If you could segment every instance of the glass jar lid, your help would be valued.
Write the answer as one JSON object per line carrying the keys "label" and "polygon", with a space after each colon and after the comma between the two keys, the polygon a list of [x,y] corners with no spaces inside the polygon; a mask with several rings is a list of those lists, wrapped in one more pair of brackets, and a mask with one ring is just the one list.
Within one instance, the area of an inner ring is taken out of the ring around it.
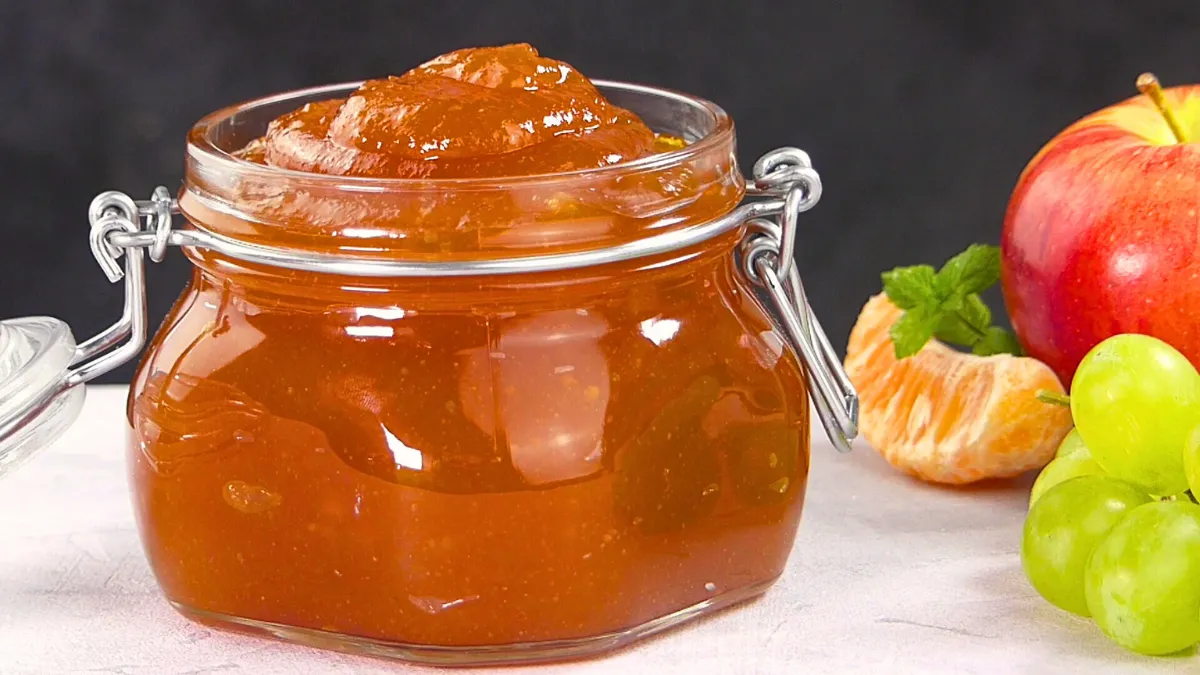
{"label": "glass jar lid", "polygon": [[10,472],[36,451],[51,444],[77,417],[84,399],[84,386],[66,387],[66,375],[75,357],[76,342],[68,326],[60,320],[48,317],[28,317],[0,321],[0,478]]}
{"label": "glass jar lid", "polygon": [[158,261],[161,250],[154,235],[147,247],[121,250],[110,241],[116,234],[134,234],[147,227],[152,236],[156,230],[165,230],[170,222],[171,197],[162,187],[148,201],[138,202],[119,192],[106,192],[96,196],[89,209],[91,251],[110,282],[124,281],[125,307],[120,318],[104,331],[78,345],[67,323],[52,317],[26,317],[0,321],[0,479],[37,451],[49,446],[77,418],[82,407],[87,382],[130,360],[144,346],[147,326],[144,267],[146,254]]}

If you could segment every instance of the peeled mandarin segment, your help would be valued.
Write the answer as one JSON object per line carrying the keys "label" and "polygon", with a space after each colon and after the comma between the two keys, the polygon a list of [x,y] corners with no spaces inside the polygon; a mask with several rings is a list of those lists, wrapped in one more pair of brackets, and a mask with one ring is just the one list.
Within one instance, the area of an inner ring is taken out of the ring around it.
{"label": "peeled mandarin segment", "polygon": [[860,396],[860,430],[865,438],[893,467],[927,481],[950,484],[965,484],[984,479],[1015,476],[1046,464],[1072,426],[1069,410],[1037,401],[1038,390],[1064,391],[1056,376],[1045,364],[1029,358],[998,355],[985,357],[960,353],[933,339],[916,355],[897,361],[888,331],[902,312],[881,293],[867,301],[851,333],[844,367]]}

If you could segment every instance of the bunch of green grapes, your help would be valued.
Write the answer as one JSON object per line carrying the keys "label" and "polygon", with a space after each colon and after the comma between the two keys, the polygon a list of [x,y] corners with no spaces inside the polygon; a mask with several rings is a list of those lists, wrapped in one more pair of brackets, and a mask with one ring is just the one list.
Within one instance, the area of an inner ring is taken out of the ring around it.
{"label": "bunch of green grapes", "polygon": [[1087,353],[1071,382],[1070,404],[1075,426],[1034,484],[1021,545],[1022,566],[1030,582],[1043,597],[1059,608],[1093,619],[1104,633],[1128,650],[1155,655],[1178,652],[1200,642],[1200,507],[1192,496],[1200,493],[1200,374],[1183,355],[1166,343],[1148,336],[1128,334],[1111,337]]}

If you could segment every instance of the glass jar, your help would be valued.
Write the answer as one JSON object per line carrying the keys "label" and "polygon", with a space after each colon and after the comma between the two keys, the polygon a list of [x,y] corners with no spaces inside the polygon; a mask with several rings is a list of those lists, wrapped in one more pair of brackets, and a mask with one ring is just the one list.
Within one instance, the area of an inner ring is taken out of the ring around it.
{"label": "glass jar", "polygon": [[[759,161],[749,191],[760,199],[739,205],[748,190],[735,162],[733,125],[717,106],[693,97],[635,85],[596,82],[611,101],[640,115],[654,130],[688,140],[681,149],[601,169],[509,179],[399,180],[305,174],[252,163],[231,156],[279,114],[356,88],[342,85],[290,93],[221,110],[199,122],[189,135],[186,181],[177,203],[161,188],[148,203],[107,192],[92,205],[92,249],[111,280],[126,279],[127,312],[111,330],[76,348],[62,323],[44,319],[0,323],[3,390],[27,392],[0,410],[0,470],[45,443],[80,405],[83,382],[133,356],[145,338],[144,254],[160,261],[168,245],[181,246],[196,268],[192,279],[150,345],[130,389],[128,460],[137,521],[151,568],[170,603],[193,619],[320,646],[447,664],[539,661],[601,652],[764,592],[782,572],[801,516],[809,456],[809,392],[834,443],[844,450],[855,433],[856,398],[807,303],[791,257],[798,215],[819,199],[820,181],[800,150],[779,150]],[[188,224],[173,230],[176,210]]]}

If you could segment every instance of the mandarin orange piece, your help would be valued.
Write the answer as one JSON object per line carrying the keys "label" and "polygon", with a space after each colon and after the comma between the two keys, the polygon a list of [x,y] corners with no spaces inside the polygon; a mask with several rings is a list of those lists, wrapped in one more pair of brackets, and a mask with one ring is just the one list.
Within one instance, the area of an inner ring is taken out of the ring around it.
{"label": "mandarin orange piece", "polygon": [[1062,393],[1063,387],[1051,369],[1035,359],[1004,354],[984,357],[957,351],[933,339],[915,355],[897,361],[888,330],[903,312],[880,293],[866,302],[851,333],[844,366],[860,397],[860,430],[864,438],[895,468],[929,482],[960,485],[990,478],[1011,477],[1045,465],[1052,459],[1059,443],[1072,427],[1069,409],[1039,401],[1036,396],[1039,389]]}

